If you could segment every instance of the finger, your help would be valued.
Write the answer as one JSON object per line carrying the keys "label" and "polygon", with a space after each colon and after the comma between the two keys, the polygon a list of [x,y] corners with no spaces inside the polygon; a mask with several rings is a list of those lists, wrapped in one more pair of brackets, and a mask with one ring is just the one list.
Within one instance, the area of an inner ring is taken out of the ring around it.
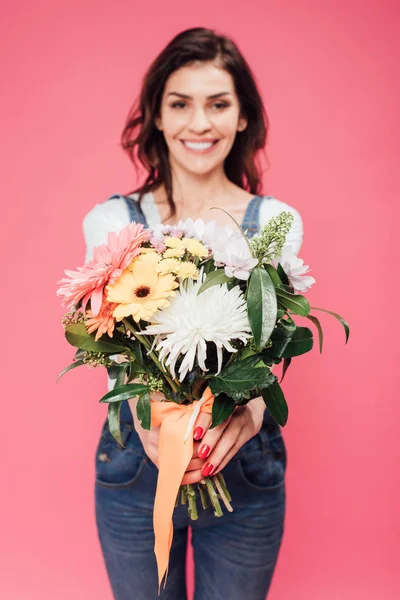
{"label": "finger", "polygon": [[242,430],[243,424],[241,419],[234,418],[230,420],[230,421],[210,453],[202,469],[202,472],[204,476],[215,474],[216,469],[219,467],[222,461],[226,456],[230,452],[236,453],[241,446],[241,439],[240,435]]}
{"label": "finger", "polygon": [[195,458],[190,461],[186,469],[186,472],[195,470],[203,468],[204,462],[203,460],[199,458]]}
{"label": "finger", "polygon": [[197,452],[198,457],[204,460],[206,460],[212,452],[218,441],[221,437],[224,431],[230,422],[231,416],[222,423],[211,429],[208,429],[203,438],[200,446]]}
{"label": "finger", "polygon": [[201,481],[204,477],[200,469],[199,469],[185,473],[181,482],[181,485],[189,484],[193,484]]}
{"label": "finger", "polygon": [[[214,476],[224,468],[235,455],[242,446],[248,441],[248,437],[243,429],[242,430],[238,437],[236,445],[232,446],[228,453],[227,453],[218,466],[213,469],[212,474]],[[235,446],[239,446],[238,448]]]}
{"label": "finger", "polygon": [[193,430],[193,436],[194,440],[198,440],[202,439],[204,435],[209,428],[211,424],[212,418],[211,414],[203,412],[200,412],[195,422]]}
{"label": "finger", "polygon": [[195,441],[193,443],[193,453],[192,458],[197,458],[198,456],[198,451],[201,444],[201,442]]}

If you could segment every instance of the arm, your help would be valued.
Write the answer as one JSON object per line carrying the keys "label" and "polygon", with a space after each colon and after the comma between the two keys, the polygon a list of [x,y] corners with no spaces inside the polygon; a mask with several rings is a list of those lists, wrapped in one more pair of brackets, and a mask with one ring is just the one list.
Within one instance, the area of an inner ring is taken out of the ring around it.
{"label": "arm", "polygon": [[130,223],[129,213],[126,205],[120,198],[115,199],[111,199],[96,205],[84,216],[82,223],[82,228],[86,246],[85,255],[85,264],[93,258],[93,247],[106,243],[109,232],[113,231],[117,232]]}
{"label": "arm", "polygon": [[[111,199],[95,205],[84,217],[82,223],[82,229],[85,242],[85,264],[93,258],[93,248],[107,242],[108,233],[112,231],[117,232],[130,223],[129,213],[125,203],[119,199]],[[111,378],[107,377],[107,387],[109,392],[113,389],[115,382]],[[122,362],[122,355],[113,355],[110,357],[118,362]]]}
{"label": "arm", "polygon": [[[195,439],[201,439],[201,443],[196,449],[202,462],[199,466],[193,460],[193,467],[187,470],[183,479],[182,483],[186,484],[199,482],[204,476],[220,472],[242,446],[251,438],[258,433],[261,428],[266,407],[263,398],[260,396],[253,399],[244,406],[237,407],[231,417],[213,429],[209,429],[211,422],[211,416],[201,412],[196,421],[196,427],[202,428],[201,435]],[[290,212],[295,216],[284,244],[291,245],[293,253],[297,255],[301,247],[303,238],[303,223],[300,213],[290,205],[274,198],[266,198],[261,205],[259,219],[260,229],[268,222],[270,218],[277,215],[284,210]],[[273,365],[271,369],[272,373],[276,365]]]}

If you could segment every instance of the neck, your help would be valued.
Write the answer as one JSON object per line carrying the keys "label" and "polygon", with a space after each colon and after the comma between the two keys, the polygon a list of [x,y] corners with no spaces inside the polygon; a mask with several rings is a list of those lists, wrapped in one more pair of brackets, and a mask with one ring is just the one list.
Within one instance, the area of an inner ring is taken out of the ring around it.
{"label": "neck", "polygon": [[176,204],[182,207],[190,205],[191,210],[199,210],[204,207],[212,206],[218,200],[227,196],[231,196],[237,187],[228,179],[222,168],[205,174],[198,174],[182,170],[178,171],[172,167],[172,185],[174,200]]}

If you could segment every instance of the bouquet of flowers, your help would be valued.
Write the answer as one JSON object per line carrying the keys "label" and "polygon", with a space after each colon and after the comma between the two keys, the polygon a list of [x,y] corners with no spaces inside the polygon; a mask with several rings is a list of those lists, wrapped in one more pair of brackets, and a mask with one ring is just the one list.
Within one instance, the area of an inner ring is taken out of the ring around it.
{"label": "bouquet of flowers", "polygon": [[[303,294],[316,280],[305,273],[309,270],[284,242],[294,217],[291,213],[283,211],[267,223],[258,234],[249,239],[236,222],[237,227],[189,219],[174,226],[160,224],[149,228],[134,222],[117,232],[108,233],[107,243],[94,248],[92,260],[75,271],[66,270],[57,293],[69,310],[62,321],[67,341],[77,349],[73,362],[60,373],[58,380],[65,372],[82,365],[105,366],[111,379],[115,380],[115,387],[99,400],[108,404],[108,421],[110,432],[121,446],[120,409],[122,402],[138,397],[137,416],[143,428],[160,427],[158,480],[154,509],[155,551],[158,563],[160,584],[167,567],[173,532],[172,513],[179,500],[188,505],[189,515],[195,520],[198,516],[197,497],[205,509],[210,501],[216,516],[222,516],[221,503],[232,511],[231,498],[222,474],[206,477],[197,485],[180,485],[193,452],[193,427],[200,410],[212,414],[212,428],[227,419],[237,407],[261,395],[273,419],[283,427],[287,422],[288,407],[277,377],[272,372],[273,365],[283,362],[282,381],[293,357],[309,352],[313,346],[313,334],[309,328],[296,325],[291,315],[306,316],[317,328],[322,353],[322,329],[318,318],[310,313],[311,307]],[[341,321],[348,341],[349,327],[345,320],[336,313],[324,310]],[[114,355],[122,355],[123,362],[117,362]]]}

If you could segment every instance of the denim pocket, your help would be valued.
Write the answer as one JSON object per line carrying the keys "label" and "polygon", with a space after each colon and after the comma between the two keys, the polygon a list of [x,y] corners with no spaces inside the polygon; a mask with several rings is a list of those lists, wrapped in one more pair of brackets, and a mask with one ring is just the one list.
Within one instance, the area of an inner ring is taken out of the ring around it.
{"label": "denim pocket", "polygon": [[253,489],[269,491],[281,487],[285,482],[286,458],[286,451],[284,441],[280,433],[272,438],[267,437],[265,442],[263,442],[259,450],[240,455],[237,461],[237,465],[240,478],[244,484]]}
{"label": "denim pocket", "polygon": [[141,445],[140,441],[132,423],[126,422],[121,422],[120,426],[122,441],[125,447],[122,447],[114,438],[111,434],[108,427],[108,420],[104,424],[96,452],[95,464],[96,478],[96,484],[104,487],[121,488],[129,487],[135,484],[139,479],[147,463],[147,458]]}

